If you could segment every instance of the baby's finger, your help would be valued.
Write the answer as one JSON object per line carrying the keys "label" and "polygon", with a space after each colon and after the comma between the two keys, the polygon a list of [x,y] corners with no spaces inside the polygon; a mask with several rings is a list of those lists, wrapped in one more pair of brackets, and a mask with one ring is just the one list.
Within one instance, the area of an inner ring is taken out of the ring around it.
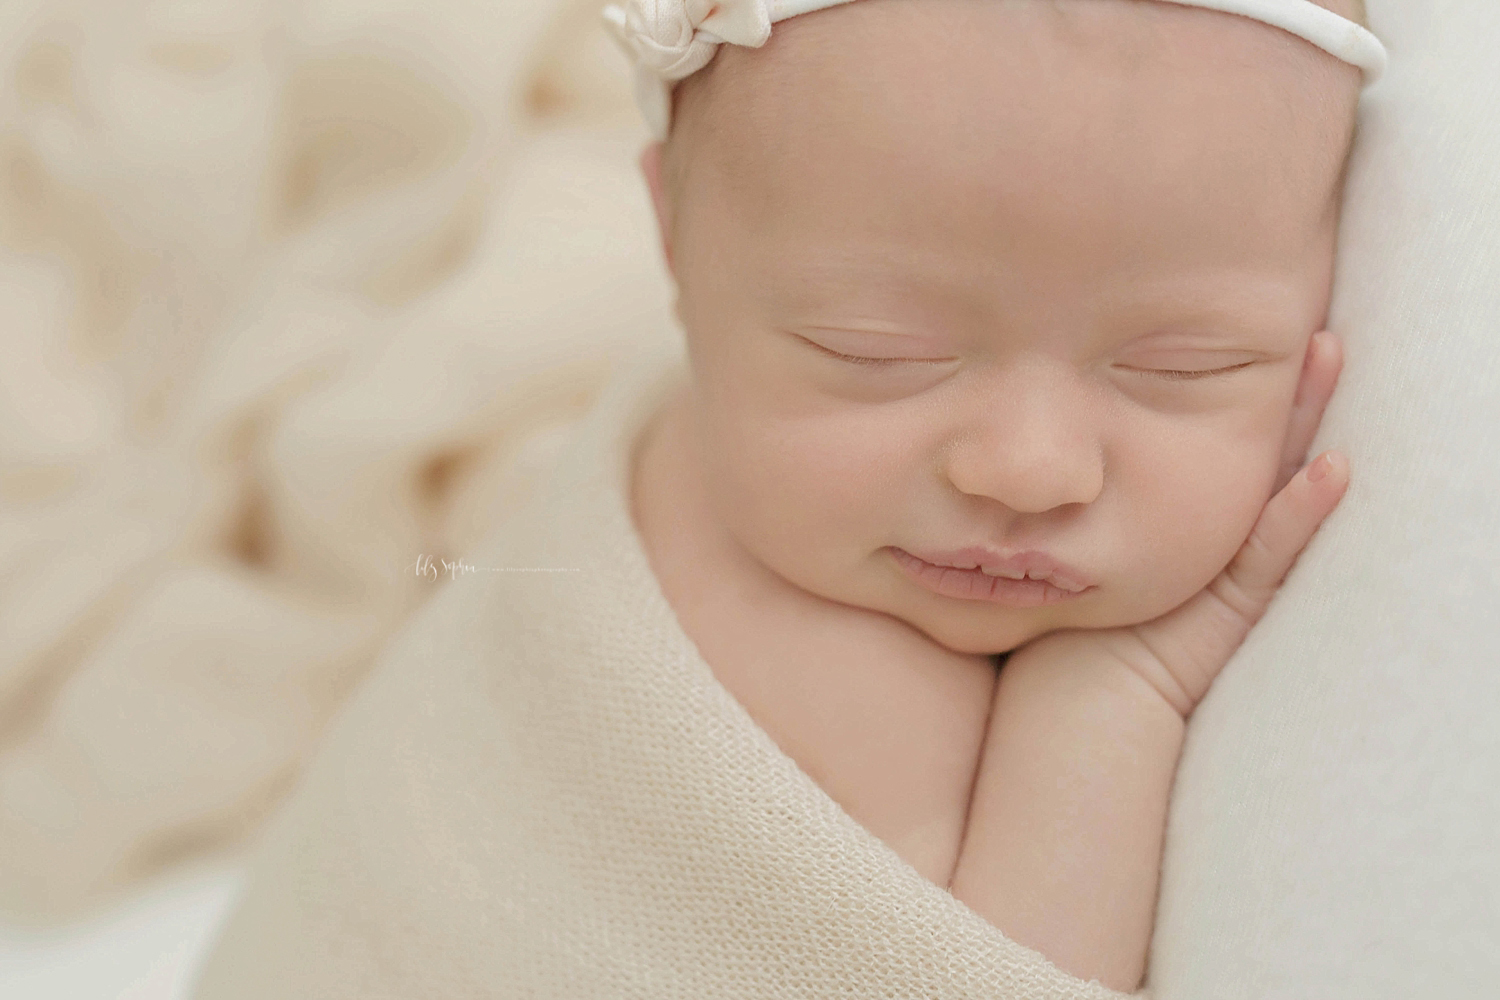
{"label": "baby's finger", "polygon": [[1245,621],[1247,629],[1259,619],[1296,559],[1328,514],[1337,506],[1348,484],[1348,460],[1337,451],[1326,451],[1294,477],[1268,502],[1249,537],[1235,557],[1207,590],[1235,610]]}
{"label": "baby's finger", "polygon": [[1134,627],[1131,631],[1149,655],[1147,666],[1158,664],[1175,685],[1159,684],[1159,689],[1185,714],[1201,699],[1216,676],[1260,617],[1303,548],[1344,494],[1348,483],[1348,461],[1337,452],[1326,452],[1297,475],[1268,502],[1249,537],[1229,565],[1205,589],[1167,615]]}
{"label": "baby's finger", "polygon": [[1319,331],[1310,338],[1295,398],[1274,493],[1278,493],[1301,469],[1338,380],[1343,364],[1342,344],[1337,336],[1328,331]]}

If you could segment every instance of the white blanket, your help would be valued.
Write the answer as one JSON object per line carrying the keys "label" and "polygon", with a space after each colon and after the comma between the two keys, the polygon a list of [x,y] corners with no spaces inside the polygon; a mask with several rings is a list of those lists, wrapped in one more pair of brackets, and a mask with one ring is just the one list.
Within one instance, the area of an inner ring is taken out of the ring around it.
{"label": "white blanket", "polygon": [[196,1000],[475,996],[670,1000],[874,997],[1102,1000],[1123,995],[1078,981],[1016,943],[914,869],[850,817],[786,756],[714,677],[663,598],[629,516],[626,476],[629,445],[673,378],[684,377],[679,354],[646,354],[609,388],[525,510],[464,559],[467,566],[396,641],[334,726],[299,790],[255,860],[248,895],[209,965]]}
{"label": "white blanket", "polygon": [[1149,981],[1160,1000],[1300,998],[1339,1000],[1500,995],[1500,499],[1500,114],[1500,5],[1490,0],[1368,0],[1372,24],[1393,52],[1389,75],[1367,92],[1346,197],[1331,324],[1346,342],[1346,368],[1312,451],[1339,446],[1351,459],[1351,489],[1303,555],[1280,595],[1194,715],[1174,791]]}

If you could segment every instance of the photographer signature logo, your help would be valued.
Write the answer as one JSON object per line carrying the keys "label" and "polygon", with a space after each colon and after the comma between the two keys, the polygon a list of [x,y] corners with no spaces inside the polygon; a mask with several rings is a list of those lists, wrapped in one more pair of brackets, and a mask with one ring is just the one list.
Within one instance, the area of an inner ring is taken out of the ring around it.
{"label": "photographer signature logo", "polygon": [[460,559],[452,561],[443,558],[424,554],[419,556],[413,568],[418,577],[435,580],[445,573],[453,580],[460,576],[480,572],[582,572],[578,568],[494,567],[478,567],[467,563]]}

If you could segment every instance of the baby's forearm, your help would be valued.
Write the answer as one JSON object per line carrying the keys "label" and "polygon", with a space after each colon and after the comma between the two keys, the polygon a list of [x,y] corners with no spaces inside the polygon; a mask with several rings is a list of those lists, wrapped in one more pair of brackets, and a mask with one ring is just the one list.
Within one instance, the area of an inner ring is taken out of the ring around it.
{"label": "baby's forearm", "polygon": [[1101,655],[1078,655],[1076,645],[1045,637],[1013,653],[1001,672],[962,847],[951,887],[951,893],[1016,941],[1038,951],[1066,972],[1128,993],[1140,986],[1151,934],[1168,798],[1186,727],[1182,715],[1134,671]]}

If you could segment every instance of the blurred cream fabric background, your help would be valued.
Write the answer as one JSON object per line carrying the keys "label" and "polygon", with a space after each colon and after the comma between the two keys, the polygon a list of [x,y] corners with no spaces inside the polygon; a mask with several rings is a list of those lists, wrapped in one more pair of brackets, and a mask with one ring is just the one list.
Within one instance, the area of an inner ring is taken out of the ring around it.
{"label": "blurred cream fabric background", "polygon": [[449,577],[441,570],[524,499],[569,420],[582,413],[621,359],[650,339],[676,336],[646,192],[634,162],[647,137],[630,100],[628,66],[599,26],[597,0],[210,0],[5,0],[0,14],[0,506],[0,916],[33,925],[77,918],[174,863],[239,848],[283,797],[329,717],[391,634]]}

